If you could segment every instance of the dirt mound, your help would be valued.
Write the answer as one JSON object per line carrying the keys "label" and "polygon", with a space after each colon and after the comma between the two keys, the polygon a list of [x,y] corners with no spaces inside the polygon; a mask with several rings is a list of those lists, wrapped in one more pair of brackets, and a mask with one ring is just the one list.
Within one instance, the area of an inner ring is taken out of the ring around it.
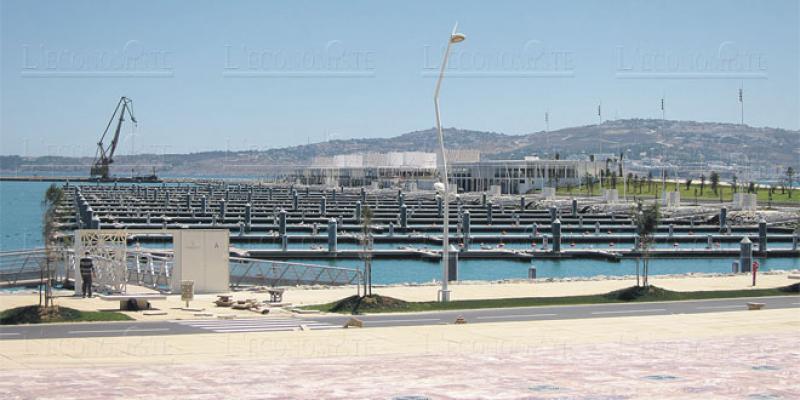
{"label": "dirt mound", "polygon": [[338,301],[331,307],[330,311],[335,312],[351,312],[355,314],[363,312],[369,312],[372,310],[380,310],[384,311],[388,309],[393,309],[400,310],[405,308],[409,305],[405,301],[390,297],[377,295],[371,295],[369,296],[351,296]]}

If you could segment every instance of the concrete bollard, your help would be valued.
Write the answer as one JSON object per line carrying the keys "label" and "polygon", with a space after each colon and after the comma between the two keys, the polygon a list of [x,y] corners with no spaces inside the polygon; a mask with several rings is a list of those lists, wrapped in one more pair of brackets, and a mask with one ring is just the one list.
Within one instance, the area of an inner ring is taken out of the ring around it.
{"label": "concrete bollard", "polygon": [[281,248],[284,252],[288,250],[288,237],[287,235],[283,235],[281,238]]}
{"label": "concrete bollard", "polygon": [[320,202],[319,209],[321,215],[324,216],[326,213],[326,208],[327,198],[324,196],[320,198]]}
{"label": "concrete bollard", "polygon": [[469,210],[465,210],[462,215],[463,242],[466,249],[468,250],[471,236],[471,218]]}
{"label": "concrete bollard", "polygon": [[170,193],[169,191],[165,191],[164,204],[165,207],[169,207],[170,203]]}
{"label": "concrete bollard", "polygon": [[551,232],[553,239],[553,251],[560,254],[561,246],[561,221],[557,218],[551,225]]}
{"label": "concrete bollard", "polygon": [[388,228],[388,235],[389,237],[393,237],[394,235],[394,223],[392,222],[390,222]]}
{"label": "concrete bollard", "polygon": [[362,202],[360,201],[356,201],[355,208],[355,213],[354,217],[356,221],[356,224],[361,224],[362,210]]}
{"label": "concrete bollard", "polygon": [[245,204],[245,219],[244,223],[245,227],[245,232],[249,233],[251,231],[252,227],[252,206],[250,203],[246,203],[248,204]]}
{"label": "concrete bollard", "polygon": [[193,198],[191,193],[187,193],[185,199],[185,206],[187,209],[191,208]]}
{"label": "concrete bollard", "polygon": [[448,260],[448,282],[458,281],[459,274],[459,270],[458,266],[459,262],[458,251],[454,251],[453,245],[451,246],[449,251]]}
{"label": "concrete bollard", "polygon": [[202,215],[206,215],[207,213],[207,198],[204,194],[202,197],[201,195],[201,213]]}
{"label": "concrete bollard", "polygon": [[247,196],[247,203],[252,203],[253,201],[253,190],[251,187],[248,191]]}
{"label": "concrete bollard", "polygon": [[273,188],[271,187],[269,188],[268,189],[268,200],[273,200]]}
{"label": "concrete bollard", "polygon": [[402,229],[405,230],[408,228],[407,219],[407,207],[405,204],[400,207],[399,214],[399,222]]}
{"label": "concrete bollard", "polygon": [[299,198],[297,191],[293,191],[292,194],[292,208],[294,211],[298,210],[298,196]]}
{"label": "concrete bollard", "polygon": [[711,234],[708,234],[707,237],[707,242],[706,249],[712,249],[713,247],[713,238]]}
{"label": "concrete bollard", "polygon": [[521,197],[520,198],[520,210],[524,210],[525,209],[526,201],[524,196],[523,196]]}
{"label": "concrete bollard", "polygon": [[752,265],[752,258],[753,254],[752,247],[752,243],[746,235],[740,242],[740,255],[739,260],[740,268],[740,272],[750,272]]}
{"label": "concrete bollard", "polygon": [[531,234],[531,238],[535,238],[538,234],[538,225],[537,223],[533,223],[532,226]]}
{"label": "concrete bollard", "polygon": [[484,192],[481,197],[481,204],[482,206],[486,206],[487,202],[487,194]]}
{"label": "concrete bollard", "polygon": [[485,208],[486,206],[487,224],[492,226],[493,222],[493,203],[490,201],[486,203]]}
{"label": "concrete bollard", "polygon": [[366,191],[364,187],[361,187],[360,190],[360,195],[362,204],[366,204]]}
{"label": "concrete bollard", "polygon": [[551,223],[557,219],[557,207],[553,206],[550,206],[548,209]]}
{"label": "concrete bollard", "polygon": [[398,206],[402,204],[402,195],[403,197],[402,190],[400,189],[398,189],[396,199],[397,197],[397,200]]}
{"label": "concrete bollard", "polygon": [[213,214],[212,217],[212,226],[216,226],[217,224],[217,220],[218,218],[217,214]]}
{"label": "concrete bollard", "polygon": [[225,199],[221,199],[219,205],[219,213],[223,224],[227,213],[227,202]]}
{"label": "concrete bollard", "polygon": [[537,279],[537,269],[535,266],[531,265],[528,270],[528,278],[529,280],[533,280]]}
{"label": "concrete bollard", "polygon": [[577,199],[575,199],[573,198],[571,202],[571,213],[573,217],[576,217],[577,215],[578,204]]}
{"label": "concrete bollard", "polygon": [[726,227],[727,223],[727,208],[723,206],[720,210],[719,217],[719,224],[720,232],[724,231]]}
{"label": "concrete bollard", "polygon": [[146,215],[146,223],[148,226],[151,222],[151,212],[148,211]]}
{"label": "concrete bollard", "polygon": [[599,235],[600,233],[600,222],[598,221],[596,221],[595,226],[595,235]]}
{"label": "concrete bollard", "polygon": [[435,197],[436,202],[437,206],[437,215],[439,218],[443,218],[443,201],[441,196],[437,194]]}
{"label": "concrete bollard", "polygon": [[767,252],[767,223],[765,219],[761,219],[758,224],[759,238],[759,252],[762,256],[766,256]]}
{"label": "concrete bollard", "polygon": [[286,210],[282,209],[281,209],[279,213],[279,234],[281,237],[285,237],[287,233],[287,214]]}
{"label": "concrete bollard", "polygon": [[310,190],[309,186],[306,186],[305,191],[305,198],[308,198],[310,195]]}
{"label": "concrete bollard", "polygon": [[673,237],[674,231],[674,224],[670,223],[668,227],[668,235],[671,239]]}
{"label": "concrete bollard", "polygon": [[579,219],[579,228],[583,228],[583,217],[582,215],[578,217]]}
{"label": "concrete bollard", "polygon": [[230,190],[227,188],[226,188],[224,193],[224,197],[225,201],[229,201],[230,199]]}
{"label": "concrete bollard", "polygon": [[335,218],[331,218],[328,223],[328,227],[327,231],[328,235],[328,251],[334,254],[337,250],[337,222]]}

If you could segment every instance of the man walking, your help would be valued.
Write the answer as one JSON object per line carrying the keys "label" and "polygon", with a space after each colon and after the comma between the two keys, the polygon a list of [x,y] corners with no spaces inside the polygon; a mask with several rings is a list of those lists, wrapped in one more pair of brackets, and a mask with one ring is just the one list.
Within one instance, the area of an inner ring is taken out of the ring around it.
{"label": "man walking", "polygon": [[83,297],[86,298],[88,293],[88,297],[92,298],[92,280],[95,274],[93,263],[89,251],[85,251],[84,256],[80,260],[79,268],[82,280],[82,287]]}

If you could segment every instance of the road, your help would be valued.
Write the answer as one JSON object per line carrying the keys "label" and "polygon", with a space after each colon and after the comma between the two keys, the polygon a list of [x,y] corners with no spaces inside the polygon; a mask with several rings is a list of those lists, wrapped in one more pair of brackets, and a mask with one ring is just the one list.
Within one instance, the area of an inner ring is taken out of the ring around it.
{"label": "road", "polygon": [[[364,315],[357,317],[363,321],[365,328],[376,327],[409,326],[452,324],[457,317],[461,316],[469,323],[553,320],[706,313],[735,311],[748,312],[746,302],[764,303],[766,309],[800,308],[800,296],[787,296],[642,303],[621,303],[590,305],[481,309],[414,313]],[[232,333],[290,331],[302,328],[311,330],[340,329],[351,316],[345,315],[293,315],[293,316],[227,320],[188,320],[47,324],[0,327],[0,340],[18,340],[29,339],[168,335],[211,333]]]}

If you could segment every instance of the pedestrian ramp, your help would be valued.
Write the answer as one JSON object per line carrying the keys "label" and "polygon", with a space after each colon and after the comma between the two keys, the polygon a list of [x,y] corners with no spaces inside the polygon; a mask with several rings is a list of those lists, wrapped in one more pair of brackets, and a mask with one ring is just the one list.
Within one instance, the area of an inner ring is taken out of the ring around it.
{"label": "pedestrian ramp", "polygon": [[303,329],[313,330],[336,329],[341,329],[341,325],[335,325],[328,323],[304,319],[290,318],[256,318],[252,319],[212,320],[176,320],[171,322],[182,325],[220,333],[255,332],[286,331],[291,331]]}

